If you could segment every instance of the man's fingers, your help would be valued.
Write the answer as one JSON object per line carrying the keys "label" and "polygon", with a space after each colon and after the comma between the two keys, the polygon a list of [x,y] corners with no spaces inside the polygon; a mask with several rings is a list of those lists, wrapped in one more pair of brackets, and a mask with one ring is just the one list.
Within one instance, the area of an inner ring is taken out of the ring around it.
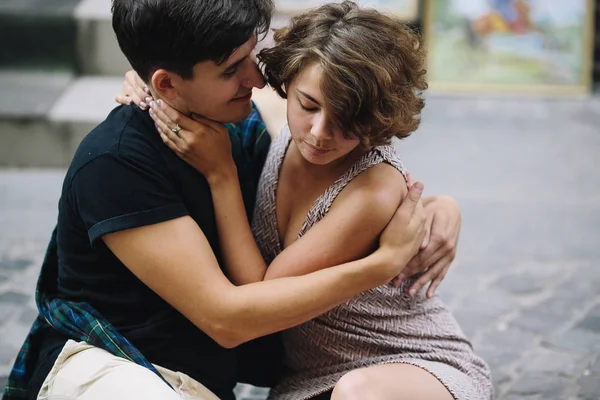
{"label": "man's fingers", "polygon": [[411,286],[408,292],[410,296],[413,296],[418,292],[429,282],[434,278],[435,272],[431,269],[427,271],[414,282]]}
{"label": "man's fingers", "polygon": [[422,243],[421,244],[420,248],[421,250],[426,249],[428,245],[430,240],[430,236],[432,231],[432,227],[434,223],[435,216],[433,214],[431,215],[426,215],[426,219],[425,226],[426,229],[425,236]]}
{"label": "man's fingers", "polygon": [[398,275],[398,276],[394,278],[391,282],[392,285],[396,287],[399,287],[402,281],[404,280],[404,276],[402,275]]}
{"label": "man's fingers", "polygon": [[413,174],[409,172],[406,177],[407,185],[410,188],[414,183],[414,179]]}
{"label": "man's fingers", "polygon": [[411,201],[413,204],[413,208],[418,203],[421,198],[424,188],[424,187],[423,183],[419,182],[415,182],[409,189],[407,196],[407,199]]}
{"label": "man's fingers", "polygon": [[445,277],[448,271],[449,266],[452,261],[445,258],[438,262],[439,266],[436,264],[435,268],[440,270],[438,274],[434,277],[428,289],[426,294],[427,298],[433,297],[438,287]]}

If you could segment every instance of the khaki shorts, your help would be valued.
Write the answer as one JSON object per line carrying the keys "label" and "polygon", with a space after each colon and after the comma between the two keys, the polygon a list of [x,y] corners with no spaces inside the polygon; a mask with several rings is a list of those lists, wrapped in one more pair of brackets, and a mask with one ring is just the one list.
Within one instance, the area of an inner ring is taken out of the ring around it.
{"label": "khaki shorts", "polygon": [[76,342],[70,339],[63,348],[50,372],[44,382],[38,395],[37,400],[65,400],[70,399],[93,400],[121,399],[134,400],[183,400],[218,400],[218,397],[201,384],[183,373],[173,371],[154,365],[173,389],[169,387],[153,372],[128,360],[113,355],[106,351],[83,342]]}

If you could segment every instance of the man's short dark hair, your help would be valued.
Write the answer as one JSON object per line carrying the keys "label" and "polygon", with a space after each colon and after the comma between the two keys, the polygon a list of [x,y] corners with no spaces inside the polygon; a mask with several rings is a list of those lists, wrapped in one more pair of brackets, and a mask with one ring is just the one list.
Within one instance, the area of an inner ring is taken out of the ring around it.
{"label": "man's short dark hair", "polygon": [[193,66],[199,62],[210,60],[220,64],[227,60],[234,50],[249,40],[253,33],[260,36],[268,31],[274,7],[273,0],[112,0],[112,23],[121,49],[134,70],[147,82],[152,73],[158,69],[162,68],[175,73],[186,79],[193,79]]}

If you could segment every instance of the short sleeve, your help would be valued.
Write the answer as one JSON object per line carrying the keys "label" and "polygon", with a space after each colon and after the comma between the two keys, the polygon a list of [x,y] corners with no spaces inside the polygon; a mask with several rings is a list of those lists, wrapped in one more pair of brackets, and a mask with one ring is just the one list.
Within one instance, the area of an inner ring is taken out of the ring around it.
{"label": "short sleeve", "polygon": [[104,235],[133,228],[150,225],[178,218],[189,214],[166,171],[160,169],[159,164],[112,154],[105,154],[94,159],[79,169],[72,179],[70,196],[74,208],[86,227],[91,245]]}

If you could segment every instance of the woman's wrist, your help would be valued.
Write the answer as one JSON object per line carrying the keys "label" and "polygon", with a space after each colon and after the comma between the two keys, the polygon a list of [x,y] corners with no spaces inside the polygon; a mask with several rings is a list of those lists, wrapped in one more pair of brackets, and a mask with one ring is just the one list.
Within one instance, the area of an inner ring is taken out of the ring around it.
{"label": "woman's wrist", "polygon": [[411,259],[413,255],[409,254],[408,249],[388,246],[382,246],[366,258],[370,258],[370,262],[374,267],[375,272],[381,281],[381,285],[390,281],[399,274]]}
{"label": "woman's wrist", "polygon": [[238,184],[237,168],[233,160],[229,165],[217,169],[210,173],[204,175],[210,187],[213,189],[229,185],[233,183]]}

